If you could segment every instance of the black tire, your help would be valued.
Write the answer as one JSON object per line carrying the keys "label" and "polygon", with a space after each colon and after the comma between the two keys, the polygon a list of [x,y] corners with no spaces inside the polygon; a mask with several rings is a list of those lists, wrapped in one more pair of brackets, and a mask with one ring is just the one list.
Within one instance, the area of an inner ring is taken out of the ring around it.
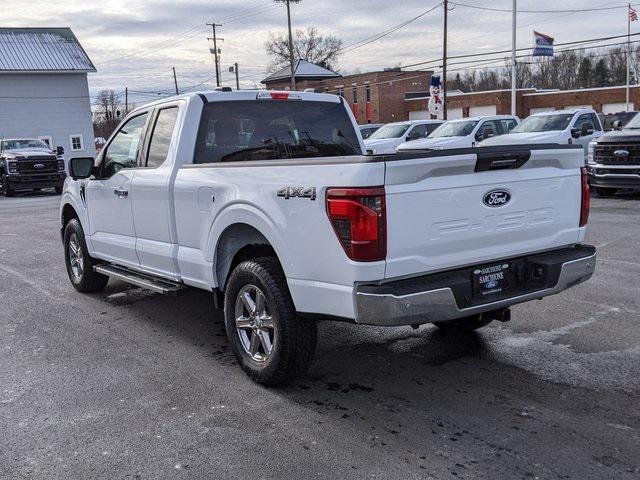
{"label": "black tire", "polygon": [[485,326],[492,322],[494,320],[481,314],[471,316],[442,322],[432,322],[435,326],[444,331],[451,332],[468,332],[476,330]]}
{"label": "black tire", "polygon": [[610,197],[615,195],[617,191],[617,189],[615,188],[595,187],[594,190],[598,196],[605,197]]}
{"label": "black tire", "polygon": [[1,182],[5,197],[13,197],[15,194],[14,190],[11,189],[5,174],[2,174]]}
{"label": "black tire", "polygon": [[[87,249],[83,230],[79,221],[74,218],[69,221],[65,227],[64,234],[64,240],[65,264],[69,278],[74,288],[80,292],[85,293],[97,292],[103,290],[108,283],[109,277],[94,271],[93,268],[98,262],[90,256]],[[79,269],[74,267],[78,266],[78,259],[76,249],[80,253],[81,264]]]}
{"label": "black tire", "polygon": [[[284,274],[276,258],[270,257],[263,257],[241,262],[231,273],[225,293],[224,311],[226,331],[234,353],[245,373],[256,382],[266,385],[279,385],[299,376],[307,370],[312,363],[317,341],[317,323],[312,320],[297,317]],[[259,312],[256,307],[252,313],[242,299],[247,294],[258,305],[258,291],[263,295],[263,307]],[[252,353],[254,336],[258,338],[254,354]],[[252,291],[257,296],[251,297]],[[240,315],[235,314],[240,309]]]}
{"label": "black tire", "polygon": [[63,187],[55,187],[55,192],[57,195],[61,195],[63,191]]}

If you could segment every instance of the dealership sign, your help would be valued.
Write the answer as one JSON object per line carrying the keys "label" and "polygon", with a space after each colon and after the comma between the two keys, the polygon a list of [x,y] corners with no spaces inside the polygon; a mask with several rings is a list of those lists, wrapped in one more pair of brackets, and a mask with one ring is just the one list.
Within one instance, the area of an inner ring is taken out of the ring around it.
{"label": "dealership sign", "polygon": [[535,45],[533,53],[533,56],[553,56],[554,52],[553,48],[554,38],[538,32],[534,31],[534,37]]}

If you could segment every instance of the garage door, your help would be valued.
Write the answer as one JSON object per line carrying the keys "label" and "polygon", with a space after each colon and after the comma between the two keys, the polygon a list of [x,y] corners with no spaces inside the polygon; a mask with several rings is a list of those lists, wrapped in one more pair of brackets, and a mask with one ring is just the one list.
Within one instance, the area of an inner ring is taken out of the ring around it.
{"label": "garage door", "polygon": [[535,108],[531,108],[529,111],[529,115],[532,115],[538,113],[553,111],[555,109],[552,107],[537,107]]}
{"label": "garage door", "polygon": [[431,114],[429,111],[425,110],[423,111],[410,111],[409,114],[409,120],[414,120],[431,119]]}
{"label": "garage door", "polygon": [[469,117],[478,117],[492,115],[496,115],[497,109],[495,105],[487,105],[483,106],[475,106],[469,108]]}
{"label": "garage door", "polygon": [[[602,113],[606,114],[623,112],[627,111],[627,106],[625,102],[621,102],[619,103],[608,103],[602,105]],[[631,101],[629,104],[629,111],[634,111],[634,105]]]}
{"label": "garage door", "polygon": [[456,119],[463,118],[463,109],[461,108],[448,108],[447,111],[447,119],[451,120]]}

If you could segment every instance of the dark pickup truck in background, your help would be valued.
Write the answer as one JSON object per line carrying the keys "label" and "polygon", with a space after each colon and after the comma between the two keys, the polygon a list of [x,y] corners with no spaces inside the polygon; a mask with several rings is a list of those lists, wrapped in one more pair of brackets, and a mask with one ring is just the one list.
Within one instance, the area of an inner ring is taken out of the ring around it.
{"label": "dark pickup truck in background", "polygon": [[44,142],[38,139],[30,139],[1,139],[0,144],[0,186],[4,192],[5,196],[13,196],[14,192],[20,190],[39,190],[45,188],[54,188],[57,194],[62,194],[62,189],[66,176],[64,160],[62,156],[64,152],[63,148],[58,146],[55,152]]}
{"label": "dark pickup truck in background", "polygon": [[621,130],[608,132],[589,144],[587,160],[587,169],[589,176],[589,182],[593,190],[600,196],[611,196],[621,189],[635,189],[640,190],[640,114],[628,122]]}

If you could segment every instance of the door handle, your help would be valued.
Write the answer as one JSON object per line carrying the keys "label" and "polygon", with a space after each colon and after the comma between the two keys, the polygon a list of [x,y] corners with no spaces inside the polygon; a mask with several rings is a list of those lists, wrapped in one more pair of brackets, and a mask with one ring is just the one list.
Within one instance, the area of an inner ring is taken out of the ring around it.
{"label": "door handle", "polygon": [[113,194],[121,198],[126,198],[128,195],[128,191],[123,189],[114,189]]}

